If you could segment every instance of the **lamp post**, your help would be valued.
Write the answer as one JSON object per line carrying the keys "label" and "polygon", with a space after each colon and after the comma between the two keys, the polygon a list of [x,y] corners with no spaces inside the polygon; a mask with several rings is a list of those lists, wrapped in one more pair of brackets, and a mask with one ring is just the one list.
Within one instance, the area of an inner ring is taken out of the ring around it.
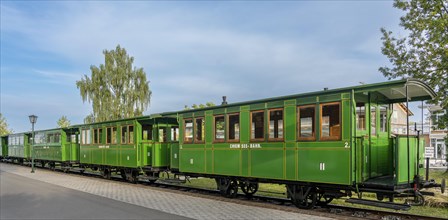
{"label": "lamp post", "polygon": [[30,115],[29,118],[30,122],[32,125],[32,140],[31,151],[32,167],[31,173],[34,173],[35,172],[34,167],[34,144],[35,142],[34,137],[35,139],[34,130],[34,125],[36,122],[38,117],[35,115]]}

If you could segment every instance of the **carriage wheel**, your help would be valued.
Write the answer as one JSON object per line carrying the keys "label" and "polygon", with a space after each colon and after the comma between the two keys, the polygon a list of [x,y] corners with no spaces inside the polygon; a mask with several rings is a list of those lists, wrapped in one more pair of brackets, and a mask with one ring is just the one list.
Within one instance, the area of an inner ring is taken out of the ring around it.
{"label": "carriage wheel", "polygon": [[222,195],[229,198],[233,198],[237,196],[238,188],[238,184],[237,180],[228,178],[216,178],[217,187],[221,194]]}
{"label": "carriage wheel", "polygon": [[134,183],[134,184],[138,182],[138,174],[139,174],[137,170],[133,170],[132,169],[131,174],[128,179],[129,182]]}
{"label": "carriage wheel", "polygon": [[150,184],[154,184],[160,176],[161,173],[157,172],[151,172],[149,172],[151,171],[145,172],[146,176],[155,178],[153,179],[148,179],[148,181]]}
{"label": "carriage wheel", "polygon": [[54,170],[53,171],[55,170],[55,166],[56,166],[54,162],[52,162],[48,165],[50,166],[50,170]]}
{"label": "carriage wheel", "polygon": [[243,192],[247,196],[251,196],[257,192],[259,187],[259,184],[257,183],[246,181],[242,182],[240,182],[240,187]]}
{"label": "carriage wheel", "polygon": [[120,174],[123,180],[127,180],[127,177],[126,172],[123,168],[121,171],[120,169]]}
{"label": "carriage wheel", "polygon": [[317,201],[317,194],[314,187],[308,186],[288,185],[287,187],[288,195],[291,199],[292,203],[297,207],[301,209],[311,209],[316,205]]}
{"label": "carriage wheel", "polygon": [[110,170],[106,168],[106,169],[103,170],[102,173],[103,178],[107,179],[111,179],[111,174]]}
{"label": "carriage wheel", "polygon": [[231,198],[235,198],[237,196],[238,190],[238,182],[235,180],[230,180],[229,183],[229,185],[226,192],[226,197]]}
{"label": "carriage wheel", "polygon": [[413,200],[409,200],[407,201],[410,205],[415,206],[420,206],[424,204],[425,202],[425,200],[423,196],[420,192],[416,191],[414,197],[414,199]]}

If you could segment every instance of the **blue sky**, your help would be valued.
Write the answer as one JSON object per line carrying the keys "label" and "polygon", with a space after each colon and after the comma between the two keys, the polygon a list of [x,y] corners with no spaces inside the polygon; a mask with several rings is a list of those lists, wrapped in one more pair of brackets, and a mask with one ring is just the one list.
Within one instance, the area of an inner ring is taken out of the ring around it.
{"label": "blue sky", "polygon": [[211,101],[219,104],[223,95],[228,96],[228,102],[234,102],[320,90],[325,87],[333,88],[357,85],[361,82],[372,83],[386,80],[378,70],[380,66],[389,65],[387,58],[381,54],[380,28],[384,27],[398,34],[403,32],[398,25],[402,12],[394,8],[391,1],[317,1],[207,2],[199,1],[195,2],[173,1],[166,2],[74,1],[1,1],[1,111],[11,128],[17,132],[31,130],[27,115],[34,114],[39,116],[36,129],[54,128],[58,119],[63,115],[67,115],[72,124],[79,124],[91,110],[91,103],[83,103],[75,84],[84,74],[90,75],[90,66],[104,63],[103,49],[115,49],[118,43],[134,57],[136,67],[143,67],[147,74],[152,92],[151,105],[144,114],[180,110],[186,105]]}

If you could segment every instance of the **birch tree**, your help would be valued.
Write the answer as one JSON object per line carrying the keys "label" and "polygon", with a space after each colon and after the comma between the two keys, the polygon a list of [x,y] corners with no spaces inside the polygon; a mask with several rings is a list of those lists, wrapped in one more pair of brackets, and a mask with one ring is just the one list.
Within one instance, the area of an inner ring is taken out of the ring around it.
{"label": "birch tree", "polygon": [[89,123],[120,119],[132,117],[141,116],[148,107],[150,102],[151,93],[145,71],[141,68],[133,67],[134,57],[128,55],[126,50],[118,45],[115,50],[104,50],[103,53],[105,58],[105,62],[97,67],[93,65],[90,67],[91,73],[90,77],[86,75],[80,80],[76,82],[77,88],[79,89],[83,102],[88,102],[92,104],[93,112],[84,119],[84,123]]}

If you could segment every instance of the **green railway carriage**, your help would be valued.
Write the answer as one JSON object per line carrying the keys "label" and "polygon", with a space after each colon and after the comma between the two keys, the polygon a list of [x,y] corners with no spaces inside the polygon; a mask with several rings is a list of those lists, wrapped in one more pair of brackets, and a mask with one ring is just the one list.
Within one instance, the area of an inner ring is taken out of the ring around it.
{"label": "green railway carriage", "polygon": [[[443,180],[441,184],[422,178],[424,149],[423,139],[415,135],[409,135],[409,122],[407,135],[396,135],[391,132],[391,121],[394,104],[432,99],[436,94],[429,86],[414,78],[329,90],[229,104],[224,100],[221,106],[164,113],[126,119],[79,125],[35,132],[35,145],[30,147],[31,132],[1,136],[1,157],[22,163],[29,160],[33,151],[35,160],[44,165],[48,162],[53,169],[57,163],[63,168],[77,167],[82,173],[85,169],[99,170],[105,178],[110,178],[113,173],[119,174],[125,179],[135,183],[139,177],[155,182],[162,171],[186,176],[215,178],[220,193],[229,197],[236,196],[239,189],[249,196],[257,192],[259,182],[285,184],[288,197],[300,208],[312,208],[317,203],[330,203],[334,198],[351,197],[354,192],[361,198],[363,192],[375,193],[379,201],[388,198],[392,203],[395,197],[413,197],[415,203],[422,204],[424,188],[437,187],[446,188]],[[348,199],[349,202],[406,210],[410,206],[359,199]]]}
{"label": "green railway carriage", "polygon": [[8,136],[6,135],[4,136],[0,136],[0,159],[3,159],[8,157]]}
{"label": "green railway carriage", "polygon": [[35,132],[35,142],[32,148],[34,155],[35,162],[39,162],[43,166],[48,163],[51,168],[54,168],[57,164],[63,167],[69,167],[73,164],[77,164],[79,161],[79,130],[76,128],[57,128],[59,129],[44,130]]}
{"label": "green railway carriage", "polygon": [[[395,196],[406,195],[417,196],[417,189],[438,186],[424,181],[419,177],[422,173],[423,161],[423,146],[418,136],[395,136],[391,133],[390,125],[393,103],[426,100],[434,98],[435,92],[422,82],[412,79],[403,80],[309,93],[231,104],[225,102],[220,106],[162,114],[167,117],[174,116],[178,117],[180,130],[179,148],[179,171],[191,176],[203,176],[215,178],[219,189],[224,195],[235,196],[239,188],[249,195],[257,191],[259,182],[273,182],[286,184],[288,195],[299,208],[311,208],[318,202],[329,202],[334,198],[350,195],[352,191],[377,193],[379,200],[387,196],[392,201]],[[171,154],[177,153],[175,148]]]}
{"label": "green railway carriage", "polygon": [[27,161],[31,158],[30,143],[30,141],[31,133],[19,133],[17,134],[12,134],[8,135],[8,158],[9,158],[20,163],[24,163],[22,162]]}
{"label": "green railway carriage", "polygon": [[137,180],[137,176],[142,172],[151,180],[157,179],[159,173],[168,169],[170,165],[170,156],[171,140],[176,140],[178,132],[176,120],[172,118],[162,118],[156,115],[150,116],[112,121],[83,125],[79,126],[81,135],[80,150],[80,164],[83,166],[101,170],[104,176],[108,179],[113,172],[119,172],[125,178],[134,182]]}

